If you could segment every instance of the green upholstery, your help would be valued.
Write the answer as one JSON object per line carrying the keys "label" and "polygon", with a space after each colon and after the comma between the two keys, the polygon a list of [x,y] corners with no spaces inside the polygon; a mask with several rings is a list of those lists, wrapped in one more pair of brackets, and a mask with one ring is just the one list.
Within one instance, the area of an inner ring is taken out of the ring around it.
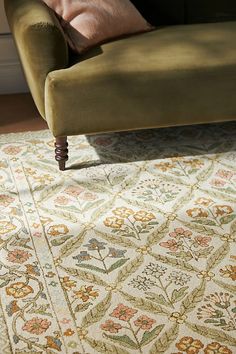
{"label": "green upholstery", "polygon": [[40,114],[45,118],[44,90],[45,82],[48,73],[53,70],[64,68],[68,65],[68,50],[64,35],[57,19],[53,12],[40,1],[36,0],[5,0],[5,7],[9,24],[13,33],[21,60],[22,64],[30,90]]}
{"label": "green upholstery", "polygon": [[46,114],[49,127],[55,136],[68,135],[152,127],[209,122],[212,121],[229,120],[236,118],[236,105],[235,101],[236,93],[236,22],[224,22],[226,23],[174,26],[161,28],[151,32],[106,44],[101,47],[101,54],[97,50],[82,57],[81,61],[65,70],[59,70],[49,73],[46,82]]}
{"label": "green upholstery", "polygon": [[[226,22],[184,25],[175,25],[177,23],[217,21],[220,16],[226,20],[232,19],[236,20],[235,0],[142,0],[133,0],[151,20],[160,25],[155,31],[118,40],[93,49],[82,57],[68,57],[68,48],[61,27],[53,12],[39,0],[4,0],[8,19],[13,32],[30,89],[41,115],[45,117],[52,132],[55,137],[80,134],[166,126],[232,120],[236,118],[236,103],[235,99],[236,89],[236,21]],[[163,24],[175,24],[174,26],[163,26]]]}

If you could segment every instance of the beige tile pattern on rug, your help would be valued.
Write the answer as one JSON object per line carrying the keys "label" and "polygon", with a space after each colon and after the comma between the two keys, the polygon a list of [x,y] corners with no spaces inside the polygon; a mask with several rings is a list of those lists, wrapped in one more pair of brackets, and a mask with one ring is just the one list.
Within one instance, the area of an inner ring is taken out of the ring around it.
{"label": "beige tile pattern on rug", "polygon": [[236,123],[212,125],[174,128],[133,132],[74,137],[69,138],[71,168],[60,173],[54,158],[53,139],[48,131],[0,135],[0,342],[3,353],[26,354],[57,354],[133,353],[154,354],[162,353],[179,354],[233,354],[236,350],[236,246]]}

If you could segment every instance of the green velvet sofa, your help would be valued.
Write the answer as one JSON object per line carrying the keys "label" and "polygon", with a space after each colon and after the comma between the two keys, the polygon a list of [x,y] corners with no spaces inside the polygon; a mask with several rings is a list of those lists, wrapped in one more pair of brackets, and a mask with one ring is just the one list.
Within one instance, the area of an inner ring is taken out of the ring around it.
{"label": "green velvet sofa", "polygon": [[9,23],[14,36],[28,84],[38,110],[47,123],[55,139],[57,161],[61,170],[65,170],[65,162],[68,158],[67,136],[73,135],[138,129],[235,120],[236,115],[236,0],[132,0],[134,4],[150,23],[156,26],[155,30],[144,34],[131,36],[99,46],[80,56],[74,55],[68,48],[64,35],[57,18],[51,10],[38,0],[5,0],[5,7]]}

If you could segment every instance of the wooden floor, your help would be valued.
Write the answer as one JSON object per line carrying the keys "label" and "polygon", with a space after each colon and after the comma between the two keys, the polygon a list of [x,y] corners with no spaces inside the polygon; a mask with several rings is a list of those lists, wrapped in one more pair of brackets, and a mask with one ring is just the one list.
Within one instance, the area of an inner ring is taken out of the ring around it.
{"label": "wooden floor", "polygon": [[38,130],[47,129],[47,125],[46,123],[39,114],[35,106],[30,94],[16,94],[12,95],[0,95],[0,134],[15,132],[31,131]]}

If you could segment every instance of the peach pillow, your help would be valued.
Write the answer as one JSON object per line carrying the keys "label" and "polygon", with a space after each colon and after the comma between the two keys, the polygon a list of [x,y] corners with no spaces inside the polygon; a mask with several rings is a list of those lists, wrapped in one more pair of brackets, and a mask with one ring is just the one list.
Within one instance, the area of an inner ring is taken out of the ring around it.
{"label": "peach pillow", "polygon": [[63,27],[68,41],[72,49],[80,53],[97,44],[102,43],[110,39],[116,38],[125,35],[148,31],[152,29],[152,28],[129,0],[42,0],[59,15]]}

